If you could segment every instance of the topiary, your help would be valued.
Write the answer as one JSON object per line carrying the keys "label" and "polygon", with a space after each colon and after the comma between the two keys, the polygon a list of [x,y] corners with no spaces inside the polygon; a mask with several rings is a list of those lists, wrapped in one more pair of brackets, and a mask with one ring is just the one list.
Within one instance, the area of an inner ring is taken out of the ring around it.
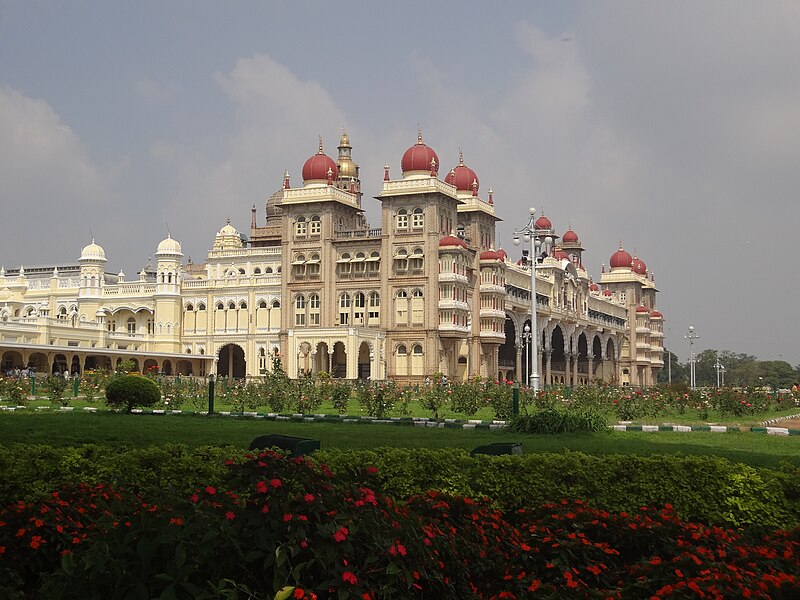
{"label": "topiary", "polygon": [[129,414],[135,407],[150,407],[156,405],[161,399],[159,387],[153,380],[145,377],[133,375],[124,375],[112,379],[106,386],[106,404],[112,408],[125,408]]}

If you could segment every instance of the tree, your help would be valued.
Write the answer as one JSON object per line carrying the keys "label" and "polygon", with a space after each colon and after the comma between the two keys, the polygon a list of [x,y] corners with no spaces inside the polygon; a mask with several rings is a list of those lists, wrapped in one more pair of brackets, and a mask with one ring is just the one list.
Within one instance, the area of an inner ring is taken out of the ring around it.
{"label": "tree", "polygon": [[666,349],[664,351],[664,367],[658,371],[657,380],[658,383],[688,383],[689,376],[687,366],[680,364],[677,354]]}
{"label": "tree", "polygon": [[106,387],[106,397],[108,406],[112,408],[125,408],[129,414],[133,408],[154,406],[160,401],[161,397],[158,385],[152,379],[136,375],[121,375],[113,378]]}

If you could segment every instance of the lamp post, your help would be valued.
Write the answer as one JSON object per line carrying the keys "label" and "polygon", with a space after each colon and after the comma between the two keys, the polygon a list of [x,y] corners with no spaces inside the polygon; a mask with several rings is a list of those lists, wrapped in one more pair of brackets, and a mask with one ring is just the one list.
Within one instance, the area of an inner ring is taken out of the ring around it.
{"label": "lamp post", "polygon": [[513,244],[518,247],[521,242],[520,237],[530,244],[529,251],[529,261],[531,277],[531,335],[529,344],[531,357],[531,371],[529,375],[530,385],[534,392],[538,392],[539,388],[538,355],[538,341],[536,294],[536,279],[535,272],[538,249],[544,244],[552,243],[552,238],[548,236],[542,239],[537,235],[534,218],[536,209],[532,207],[529,210],[529,222],[521,228],[514,230]]}
{"label": "lamp post", "polygon": [[690,365],[690,386],[693,391],[696,387],[696,379],[695,358],[693,350],[693,346],[694,340],[699,339],[699,336],[695,333],[695,329],[693,325],[689,325],[685,339],[689,340],[690,350],[690,355],[689,359]]}
{"label": "lamp post", "polygon": [[529,352],[531,340],[532,339],[531,328],[527,322],[523,329],[522,339],[525,345],[525,370],[526,381],[530,382],[530,377],[531,373]]}
{"label": "lamp post", "polygon": [[720,388],[720,379],[722,382],[723,387],[724,385],[724,375],[725,367],[720,362],[718,356],[714,365],[717,375],[717,387]]}

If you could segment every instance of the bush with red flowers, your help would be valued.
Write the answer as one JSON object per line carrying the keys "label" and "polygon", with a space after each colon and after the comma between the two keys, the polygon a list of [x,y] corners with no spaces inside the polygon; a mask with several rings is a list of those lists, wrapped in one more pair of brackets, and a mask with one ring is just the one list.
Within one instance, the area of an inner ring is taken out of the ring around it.
{"label": "bush with red flowers", "polygon": [[358,483],[335,476],[326,466],[266,451],[241,463],[229,461],[229,474],[220,485],[206,485],[189,496],[156,506],[141,497],[102,486],[85,486],[61,491],[40,503],[16,503],[0,513],[0,592],[7,598],[207,598],[318,599],[579,597],[584,598],[680,598],[692,594],[709,598],[792,598],[800,584],[800,531],[747,531],[703,525],[679,519],[670,506],[614,513],[567,501],[516,510],[500,510],[493,502],[431,492],[398,503],[375,490],[381,475],[369,468],[360,473]]}

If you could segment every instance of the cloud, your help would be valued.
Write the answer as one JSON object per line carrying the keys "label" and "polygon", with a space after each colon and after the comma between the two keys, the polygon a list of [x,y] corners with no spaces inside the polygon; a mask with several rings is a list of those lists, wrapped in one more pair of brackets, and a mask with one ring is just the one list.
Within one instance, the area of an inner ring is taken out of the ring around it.
{"label": "cloud", "polygon": [[[3,215],[0,219],[0,237],[3,241],[3,253],[0,260],[6,264],[39,263],[76,260],[82,244],[88,243],[90,227],[101,219],[94,218],[111,200],[114,174],[97,165],[88,154],[84,145],[72,129],[62,121],[46,101],[31,98],[12,88],[0,87],[0,179],[2,183]],[[64,244],[57,250],[64,253],[57,259],[53,254],[53,249],[45,240],[62,239]],[[26,226],[21,228],[15,215],[23,213]]]}
{"label": "cloud", "polygon": [[293,186],[301,185],[300,167],[306,159],[317,151],[318,136],[333,136],[324,139],[326,153],[335,157],[341,127],[347,124],[345,113],[319,83],[301,79],[268,55],[256,55],[249,58],[239,58],[229,73],[215,73],[213,79],[228,99],[235,116],[236,127],[229,135],[199,148],[180,145],[162,140],[151,145],[151,156],[175,170],[175,192],[169,205],[163,212],[171,221],[184,223],[184,231],[175,233],[199,260],[211,243],[213,234],[230,215],[236,228],[246,232],[250,224],[243,209],[256,203],[263,220],[263,206],[267,197],[281,186],[284,171],[289,169]]}

